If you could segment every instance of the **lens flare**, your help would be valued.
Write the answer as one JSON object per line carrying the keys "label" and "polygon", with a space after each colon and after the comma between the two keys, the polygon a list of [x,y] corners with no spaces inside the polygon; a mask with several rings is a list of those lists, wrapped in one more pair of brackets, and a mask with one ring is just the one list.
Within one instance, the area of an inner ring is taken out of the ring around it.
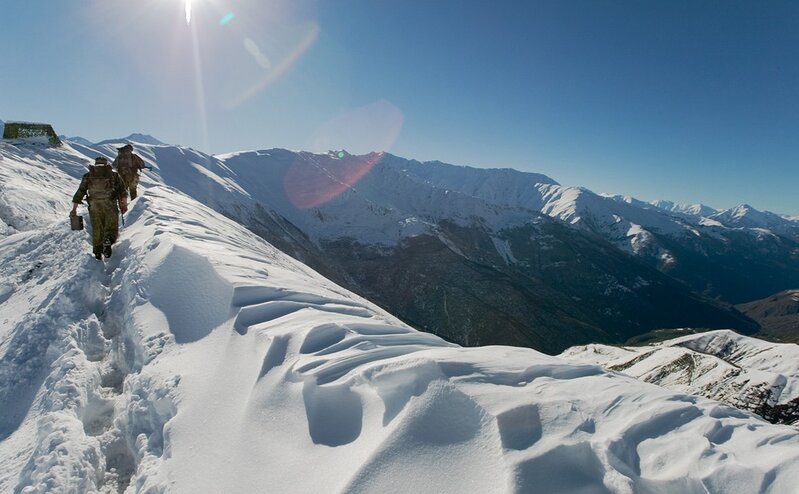
{"label": "lens flare", "polygon": [[263,69],[268,70],[272,68],[272,64],[268,57],[262,52],[260,48],[255,41],[250,38],[246,38],[243,43],[246,50],[254,59],[258,65],[262,67]]}
{"label": "lens flare", "polygon": [[300,209],[309,209],[329,202],[349,190],[354,189],[360,180],[367,176],[385,155],[382,151],[388,151],[396,140],[403,126],[404,116],[396,106],[385,100],[380,100],[338,116],[322,126],[314,137],[312,146],[316,149],[350,147],[359,153],[369,150],[381,150],[360,156],[356,156],[340,150],[332,151],[325,155],[316,155],[309,153],[302,153],[286,172],[283,185],[287,197],[294,206]]}
{"label": "lens flare", "polygon": [[233,12],[229,12],[224,16],[220,19],[219,23],[222,27],[232,21],[234,17],[235,17]]}
{"label": "lens flare", "polygon": [[307,144],[308,148],[318,151],[333,149],[346,149],[355,154],[362,154],[374,151],[389,151],[398,137],[404,123],[404,116],[402,111],[388,100],[379,100],[372,103],[352,109],[336,116],[321,126],[316,130]]}
{"label": "lens flare", "polygon": [[318,24],[312,24],[304,36],[291,52],[286,55],[282,60],[276,62],[265,74],[263,78],[235,98],[227,102],[224,106],[228,110],[238,107],[258,94],[288,71],[305,53],[315,42],[319,36],[320,32],[320,28]]}
{"label": "lens flare", "polygon": [[384,153],[380,152],[362,156],[353,156],[342,153],[343,157],[337,154],[325,155],[316,155],[309,153],[301,153],[297,160],[289,168],[284,178],[284,188],[287,197],[293,205],[299,209],[307,209],[322,205],[334,199],[346,191],[352,188],[382,160]]}

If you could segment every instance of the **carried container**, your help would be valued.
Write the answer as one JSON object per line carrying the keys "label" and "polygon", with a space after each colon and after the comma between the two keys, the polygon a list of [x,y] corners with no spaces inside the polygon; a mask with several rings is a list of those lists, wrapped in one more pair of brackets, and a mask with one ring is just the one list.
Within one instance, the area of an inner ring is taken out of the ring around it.
{"label": "carried container", "polygon": [[83,216],[72,213],[70,215],[70,222],[71,230],[75,231],[84,230]]}

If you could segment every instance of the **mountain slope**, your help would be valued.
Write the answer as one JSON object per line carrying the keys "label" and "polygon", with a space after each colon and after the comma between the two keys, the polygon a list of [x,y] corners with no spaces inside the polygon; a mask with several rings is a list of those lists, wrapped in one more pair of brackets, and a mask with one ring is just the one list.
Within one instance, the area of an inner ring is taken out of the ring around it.
{"label": "mountain slope", "polygon": [[738,408],[752,411],[773,422],[799,425],[799,346],[792,344],[774,344],[722,330],[690,335],[643,347],[613,347],[601,345],[574,347],[561,354],[564,359],[601,365],[609,370],[618,371],[650,383],[661,385],[673,390],[699,395],[728,403]]}
{"label": "mountain slope", "polygon": [[799,343],[799,290],[787,290],[762,299],[739,305],[737,308],[761,325],[761,329],[756,336],[773,341]]}
{"label": "mountain slope", "polygon": [[[172,188],[150,183],[132,206],[113,258],[104,264],[90,257],[87,232],[70,232],[65,222],[67,207],[57,203],[38,221],[54,220],[0,239],[0,274],[6,285],[0,311],[0,408],[5,411],[0,429],[0,491],[127,492],[246,492],[267,489],[279,492],[578,492],[727,492],[734,490],[789,493],[799,481],[799,431],[766,423],[751,415],[706,399],[668,391],[589,365],[574,364],[527,349],[500,347],[463,349],[407,327],[372,304],[335,285],[232,222]],[[40,153],[10,167],[9,180],[55,186],[54,194],[77,186],[77,180]],[[15,216],[27,203],[8,204]],[[39,163],[35,175],[26,166]]]}

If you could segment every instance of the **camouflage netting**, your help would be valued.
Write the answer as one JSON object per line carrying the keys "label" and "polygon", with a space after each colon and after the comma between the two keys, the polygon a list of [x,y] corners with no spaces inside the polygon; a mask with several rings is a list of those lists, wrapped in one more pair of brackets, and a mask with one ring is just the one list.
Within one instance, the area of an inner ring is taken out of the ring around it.
{"label": "camouflage netting", "polygon": [[60,146],[61,142],[51,125],[42,123],[10,122],[5,122],[3,134],[3,138],[8,139],[27,139],[41,137],[46,138],[48,142],[51,146]]}

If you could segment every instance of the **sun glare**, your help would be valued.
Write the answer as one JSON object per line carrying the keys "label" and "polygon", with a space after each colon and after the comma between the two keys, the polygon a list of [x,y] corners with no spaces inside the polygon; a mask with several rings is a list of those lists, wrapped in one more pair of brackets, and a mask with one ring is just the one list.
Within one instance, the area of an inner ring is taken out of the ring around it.
{"label": "sun glare", "polygon": [[184,0],[186,21],[188,25],[191,21],[191,14],[192,0]]}

